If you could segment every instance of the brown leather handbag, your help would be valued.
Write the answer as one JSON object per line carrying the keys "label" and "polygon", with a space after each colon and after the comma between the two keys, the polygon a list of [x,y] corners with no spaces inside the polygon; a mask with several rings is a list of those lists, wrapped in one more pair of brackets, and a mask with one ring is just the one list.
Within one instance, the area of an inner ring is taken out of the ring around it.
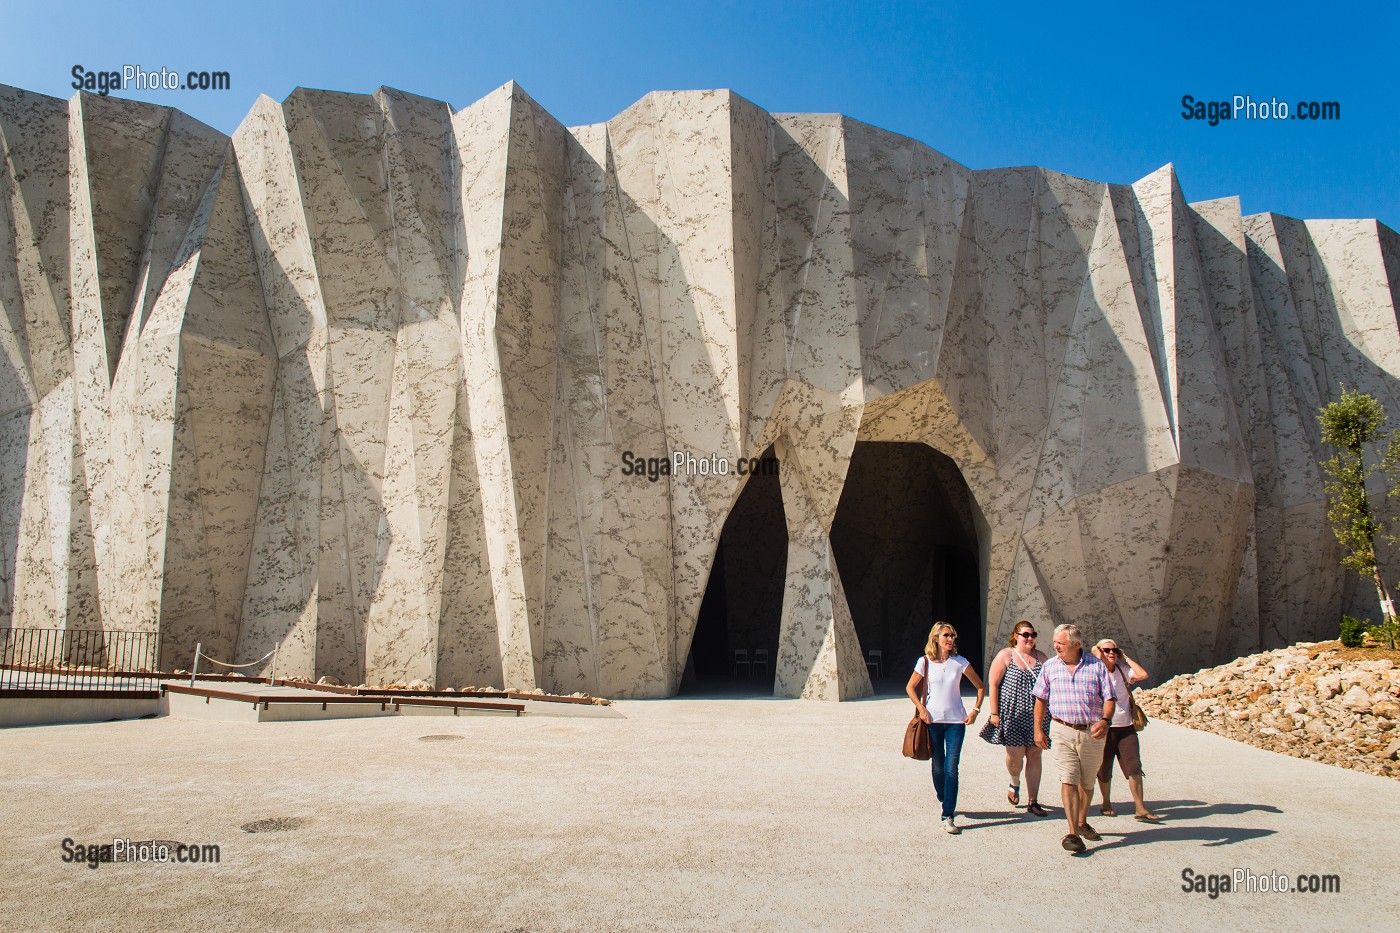
{"label": "brown leather handbag", "polygon": [[902,753],[905,757],[920,761],[927,761],[931,759],[931,745],[927,725],[921,721],[916,713],[907,726],[903,741]]}
{"label": "brown leather handbag", "polygon": [[1135,701],[1130,692],[1129,696],[1132,724],[1134,729],[1139,732],[1146,728],[1148,721],[1146,714],[1142,709]]}

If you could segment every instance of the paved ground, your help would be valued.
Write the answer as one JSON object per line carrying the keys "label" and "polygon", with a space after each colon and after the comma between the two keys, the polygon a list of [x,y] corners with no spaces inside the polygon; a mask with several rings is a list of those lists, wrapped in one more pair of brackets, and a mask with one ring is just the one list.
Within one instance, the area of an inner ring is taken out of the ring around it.
{"label": "paved ground", "polygon": [[[866,930],[1128,928],[1155,930],[1397,929],[1400,919],[1393,881],[1400,783],[1281,756],[1165,723],[1153,723],[1143,737],[1150,796],[1170,823],[1149,828],[1125,816],[1092,819],[1105,840],[1075,858],[1059,848],[1064,823],[1009,812],[1000,752],[970,735],[963,760],[962,836],[936,832],[928,768],[897,753],[909,702],[891,699],[835,704],[755,698],[624,702],[615,707],[625,718],[403,717],[347,721],[247,724],[168,719],[0,730],[0,928],[7,930],[670,930]],[[161,839],[220,845],[219,864],[85,866],[61,861],[64,837],[80,842]],[[1200,873],[1336,874],[1341,894],[1196,894],[1181,891],[1184,868]],[[301,817],[298,829],[251,834],[239,830],[252,820]],[[1054,912],[1067,892],[1083,904],[1077,918]],[[432,733],[462,740],[420,741]]]}

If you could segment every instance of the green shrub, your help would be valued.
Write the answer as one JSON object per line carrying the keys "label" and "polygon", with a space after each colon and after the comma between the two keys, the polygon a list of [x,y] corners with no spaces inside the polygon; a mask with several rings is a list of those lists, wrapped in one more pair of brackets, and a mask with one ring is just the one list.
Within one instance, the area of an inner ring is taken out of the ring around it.
{"label": "green shrub", "polygon": [[1379,644],[1395,649],[1397,640],[1400,640],[1400,622],[1393,616],[1382,622],[1370,624],[1366,632]]}
{"label": "green shrub", "polygon": [[1368,624],[1349,615],[1343,615],[1340,624],[1340,642],[1344,647],[1353,648],[1361,647],[1363,643],[1363,632]]}

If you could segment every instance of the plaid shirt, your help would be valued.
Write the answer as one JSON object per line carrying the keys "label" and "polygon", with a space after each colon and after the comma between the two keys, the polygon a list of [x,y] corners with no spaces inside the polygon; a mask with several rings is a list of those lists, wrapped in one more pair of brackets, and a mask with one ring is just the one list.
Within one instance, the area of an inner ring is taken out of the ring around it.
{"label": "plaid shirt", "polygon": [[1047,702],[1052,718],[1074,725],[1088,725],[1102,718],[1104,701],[1114,697],[1113,687],[1106,667],[1087,650],[1081,652],[1080,662],[1073,673],[1058,656],[1052,657],[1044,663],[1032,690],[1032,697]]}

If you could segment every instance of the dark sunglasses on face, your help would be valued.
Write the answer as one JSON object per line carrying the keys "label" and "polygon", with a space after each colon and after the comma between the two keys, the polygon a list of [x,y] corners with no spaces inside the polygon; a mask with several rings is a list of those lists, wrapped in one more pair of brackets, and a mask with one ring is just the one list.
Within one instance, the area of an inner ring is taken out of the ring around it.
{"label": "dark sunglasses on face", "polygon": [[1106,654],[1115,654],[1119,653],[1119,649],[1115,648],[1105,648],[1101,651]]}
{"label": "dark sunglasses on face", "polygon": [[1019,636],[1025,638],[1036,638],[1037,634],[1035,631],[1028,630],[1017,633]]}

